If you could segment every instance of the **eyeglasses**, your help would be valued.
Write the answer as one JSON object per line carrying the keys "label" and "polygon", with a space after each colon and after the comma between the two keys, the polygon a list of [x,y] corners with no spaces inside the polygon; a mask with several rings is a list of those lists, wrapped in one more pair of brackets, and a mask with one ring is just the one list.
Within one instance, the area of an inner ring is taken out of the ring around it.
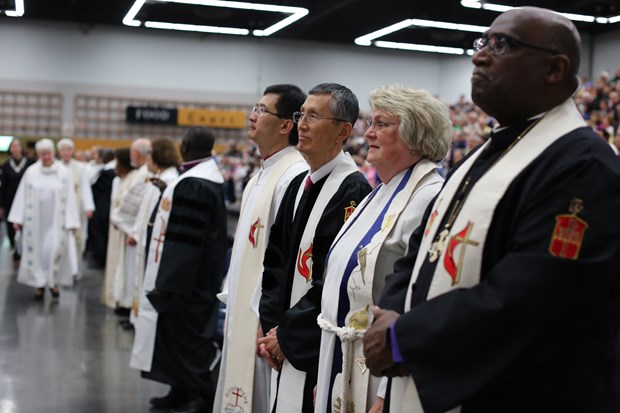
{"label": "eyeglasses", "polygon": [[328,117],[324,117],[317,115],[313,113],[307,114],[300,112],[293,112],[293,122],[298,124],[305,119],[309,123],[314,123],[319,120],[331,120],[343,122],[350,122],[343,119]]}
{"label": "eyeglasses", "polygon": [[369,129],[374,127],[375,131],[379,131],[391,125],[398,125],[401,123],[399,122],[391,122],[377,121],[373,122],[370,118],[365,121],[366,128]]}
{"label": "eyeglasses", "polygon": [[255,105],[257,106],[253,106],[251,114],[257,113],[257,116],[261,116],[267,113],[282,119],[289,119],[286,117],[270,111],[265,108],[265,106],[259,105]]}
{"label": "eyeglasses", "polygon": [[504,54],[512,47],[526,47],[552,54],[557,54],[556,51],[533,45],[516,39],[507,35],[497,34],[499,35],[483,36],[473,41],[473,50],[477,53],[487,46],[489,54],[496,56],[500,56]]}

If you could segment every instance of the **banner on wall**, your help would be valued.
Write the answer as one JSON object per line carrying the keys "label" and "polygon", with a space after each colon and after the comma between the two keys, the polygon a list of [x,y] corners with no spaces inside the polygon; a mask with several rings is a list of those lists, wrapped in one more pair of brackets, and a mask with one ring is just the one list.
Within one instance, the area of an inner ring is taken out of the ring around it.
{"label": "banner on wall", "polygon": [[193,126],[203,126],[217,128],[242,129],[247,126],[247,114],[242,111],[184,108],[175,109],[167,108],[132,106],[126,107],[126,121],[130,123],[172,125],[182,126],[186,127]]}
{"label": "banner on wall", "polygon": [[180,108],[178,112],[178,126],[203,126],[217,128],[230,128],[239,129],[247,127],[247,113],[240,111],[214,110],[208,109],[198,109]]}
{"label": "banner on wall", "polygon": [[131,106],[126,106],[126,121],[129,123],[154,124],[177,125],[178,117],[178,109],[153,107]]}

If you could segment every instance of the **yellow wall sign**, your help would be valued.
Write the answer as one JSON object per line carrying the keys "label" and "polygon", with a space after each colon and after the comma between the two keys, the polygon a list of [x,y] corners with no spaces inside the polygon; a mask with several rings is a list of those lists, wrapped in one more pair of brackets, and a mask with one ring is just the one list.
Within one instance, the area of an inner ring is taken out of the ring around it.
{"label": "yellow wall sign", "polygon": [[207,109],[178,108],[178,126],[203,126],[219,128],[245,128],[247,125],[247,113],[240,111],[212,110]]}

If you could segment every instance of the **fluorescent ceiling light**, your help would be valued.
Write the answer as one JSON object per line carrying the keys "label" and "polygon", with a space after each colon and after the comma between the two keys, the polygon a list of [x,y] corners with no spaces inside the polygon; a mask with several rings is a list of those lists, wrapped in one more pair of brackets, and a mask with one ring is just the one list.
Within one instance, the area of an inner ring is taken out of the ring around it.
{"label": "fluorescent ceiling light", "polygon": [[[466,31],[471,32],[482,33],[486,31],[488,27],[427,20],[415,19],[407,19],[355,39],[356,44],[362,46],[371,46],[374,40],[387,35],[411,26],[446,29],[447,30]],[[466,53],[466,49],[437,46],[381,41],[375,41],[373,45],[380,47],[407,50],[423,51],[430,52],[456,54],[462,54]]]}
{"label": "fluorescent ceiling light", "polygon": [[408,50],[428,52],[438,53],[459,55],[463,55],[467,51],[465,49],[459,48],[446,47],[429,45],[424,45],[408,43],[403,43],[383,41],[376,41],[375,44],[378,47],[394,49]]}
{"label": "fluorescent ceiling light", "polygon": [[[609,18],[602,16],[595,16],[569,13],[555,12],[573,21],[578,21],[592,23],[596,22],[600,24],[615,23],[620,21],[620,16]],[[464,7],[494,11],[499,12],[503,12],[519,7],[513,7],[505,5],[482,2],[478,0],[461,0],[461,5]]]}
{"label": "fluorescent ceiling light", "polygon": [[218,27],[214,26],[196,25],[182,24],[162,22],[155,22],[147,21],[143,24],[148,28],[153,28],[171,30],[188,31],[223,34],[240,35],[248,35],[250,31],[246,29],[234,28]]}
{"label": "fluorescent ceiling light", "polygon": [[128,26],[139,27],[142,23],[146,27],[174,30],[192,31],[227,34],[248,35],[251,30],[244,28],[233,28],[199,25],[191,25],[163,22],[148,21],[144,22],[134,19],[146,2],[153,2],[189,4],[205,6],[271,12],[286,13],[291,15],[263,30],[255,30],[251,33],[256,36],[268,36],[304,17],[308,14],[308,10],[300,7],[283,6],[266,4],[253,3],[233,1],[213,0],[136,0],[123,20],[123,24]]}
{"label": "fluorescent ceiling light", "polygon": [[620,22],[620,15],[612,17],[611,16],[608,20],[608,23],[615,23]]}
{"label": "fluorescent ceiling light", "polygon": [[15,17],[19,17],[23,16],[25,11],[24,6],[24,0],[15,0],[15,10],[5,10],[5,12],[6,16]]}

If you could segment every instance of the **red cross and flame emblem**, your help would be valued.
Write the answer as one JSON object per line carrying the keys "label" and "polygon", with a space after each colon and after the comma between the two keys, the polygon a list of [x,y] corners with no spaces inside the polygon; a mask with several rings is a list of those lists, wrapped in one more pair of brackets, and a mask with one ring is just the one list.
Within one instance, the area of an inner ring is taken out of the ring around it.
{"label": "red cross and flame emblem", "polygon": [[310,244],[309,248],[303,253],[300,247],[297,259],[297,270],[306,280],[308,282],[312,280],[311,273],[312,247],[314,245]]}

